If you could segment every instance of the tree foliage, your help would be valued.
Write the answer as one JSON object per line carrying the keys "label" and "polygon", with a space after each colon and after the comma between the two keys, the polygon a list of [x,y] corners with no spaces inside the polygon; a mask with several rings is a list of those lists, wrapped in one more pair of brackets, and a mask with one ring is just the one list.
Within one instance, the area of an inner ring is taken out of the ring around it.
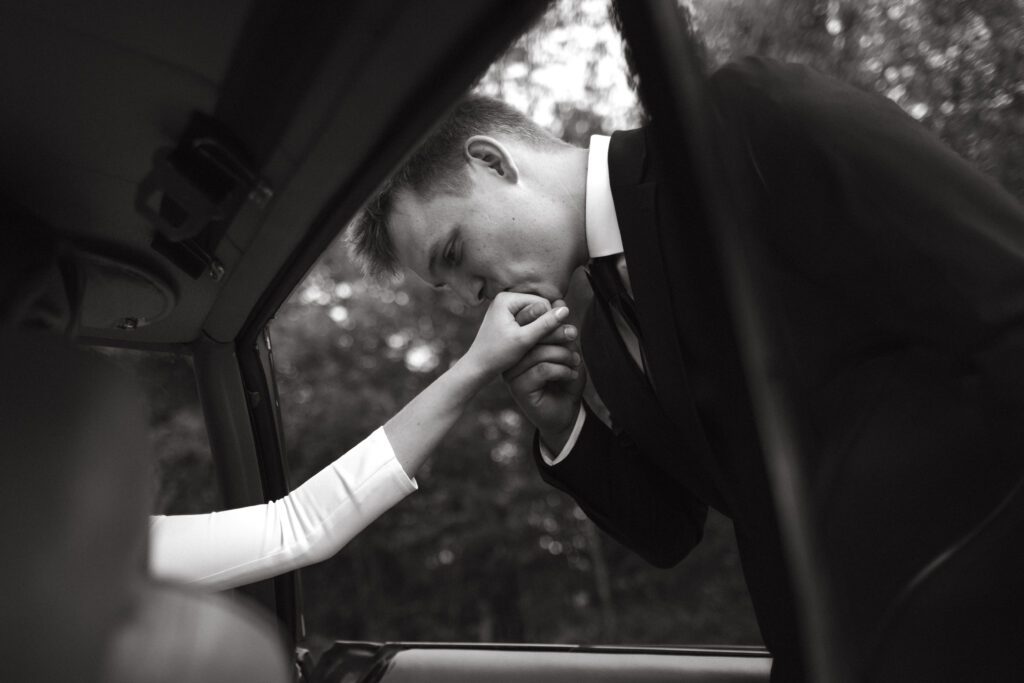
{"label": "tree foliage", "polygon": [[1016,0],[720,0],[700,3],[695,19],[712,67],[743,54],[757,54],[806,63],[840,79],[891,98],[909,114],[937,133],[946,143],[1021,199],[1024,194],[1024,2]]}

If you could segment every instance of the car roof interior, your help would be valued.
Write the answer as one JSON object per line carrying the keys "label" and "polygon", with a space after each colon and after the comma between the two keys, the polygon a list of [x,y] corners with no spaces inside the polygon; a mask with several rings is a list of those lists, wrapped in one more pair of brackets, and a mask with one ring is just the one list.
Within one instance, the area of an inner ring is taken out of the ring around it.
{"label": "car roof interior", "polygon": [[173,347],[205,338],[218,342],[236,341],[247,327],[264,324],[320,254],[389,172],[509,43],[543,10],[545,2],[504,3],[497,0],[463,0],[441,3],[406,3],[392,0],[298,3],[270,0],[171,3],[115,1],[101,4],[45,0],[35,3],[5,3],[0,12],[0,48],[6,68],[0,74],[5,103],[0,109],[0,199],[6,228],[49,231],[71,244],[83,284],[79,297],[79,337],[87,342],[126,346]]}

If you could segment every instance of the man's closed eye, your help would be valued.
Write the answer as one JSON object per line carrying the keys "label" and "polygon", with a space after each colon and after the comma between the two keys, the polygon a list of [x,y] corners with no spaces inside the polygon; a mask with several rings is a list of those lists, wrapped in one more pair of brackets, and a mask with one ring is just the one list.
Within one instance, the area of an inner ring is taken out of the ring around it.
{"label": "man's closed eye", "polygon": [[456,241],[452,239],[446,246],[442,256],[444,264],[450,268],[458,266],[459,255],[457,249]]}

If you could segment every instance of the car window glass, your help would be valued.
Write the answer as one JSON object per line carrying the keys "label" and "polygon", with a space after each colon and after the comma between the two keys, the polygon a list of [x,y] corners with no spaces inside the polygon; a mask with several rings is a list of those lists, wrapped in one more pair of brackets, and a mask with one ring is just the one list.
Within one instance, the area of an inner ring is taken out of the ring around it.
{"label": "car window glass", "polygon": [[[518,413],[504,386],[497,381],[480,394],[417,477],[420,488],[359,535],[334,558],[302,570],[304,616],[312,647],[337,639],[645,644],[757,644],[761,642],[740,569],[730,521],[712,512],[702,544],[681,565],[668,571],[654,568],[597,529],[571,499],[541,481],[531,456],[533,430]],[[375,430],[468,348],[484,310],[467,308],[452,294],[427,287],[410,277],[383,285],[363,279],[341,239],[330,247],[278,313],[271,327],[291,486],[297,486]],[[642,117],[625,75],[620,40],[601,3],[561,2],[494,64],[477,89],[517,106],[561,138],[586,147],[590,134],[638,126]],[[582,312],[590,295],[585,283],[576,281],[569,298],[573,310]]]}
{"label": "car window glass", "polygon": [[131,375],[144,392],[149,403],[150,417],[149,432],[154,462],[154,514],[184,514],[208,512],[223,509],[224,504],[213,461],[202,411],[199,401],[191,356],[182,354],[110,348],[96,349]]}

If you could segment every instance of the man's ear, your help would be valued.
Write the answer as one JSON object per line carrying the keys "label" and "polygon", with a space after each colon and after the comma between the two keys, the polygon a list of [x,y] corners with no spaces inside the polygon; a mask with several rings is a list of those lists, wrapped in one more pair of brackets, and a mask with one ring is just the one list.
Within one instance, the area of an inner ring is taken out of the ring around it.
{"label": "man's ear", "polygon": [[518,182],[519,171],[508,148],[500,142],[490,136],[476,135],[467,139],[464,149],[468,162],[474,167],[497,175],[512,183]]}

